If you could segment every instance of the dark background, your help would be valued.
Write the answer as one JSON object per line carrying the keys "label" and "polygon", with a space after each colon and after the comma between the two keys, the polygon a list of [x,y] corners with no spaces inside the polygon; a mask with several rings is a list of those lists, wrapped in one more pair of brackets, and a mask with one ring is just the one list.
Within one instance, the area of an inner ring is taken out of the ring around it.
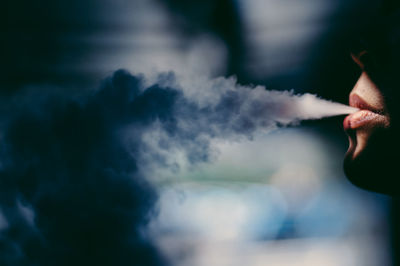
{"label": "dark background", "polygon": [[[168,31],[172,27],[178,31],[182,40],[189,40],[195,36],[206,33],[217,36],[226,45],[228,53],[227,67],[224,72],[217,75],[236,75],[242,83],[266,84],[270,89],[301,89],[322,94],[327,97],[345,101],[356,76],[349,55],[352,43],[360,33],[378,21],[380,16],[389,12],[397,5],[395,1],[363,1],[359,0],[345,1],[323,1],[319,4],[315,1],[285,1],[278,4],[266,1],[260,7],[265,10],[265,18],[271,13],[284,19],[266,20],[254,26],[243,10],[241,1],[217,0],[198,1],[162,0],[158,1],[171,12],[171,25],[147,25],[140,22],[139,15],[152,21],[152,14],[136,4],[144,1],[93,1],[19,1],[3,2],[1,39],[2,45],[2,92],[11,91],[20,85],[38,82],[70,83],[80,85],[95,82],[107,72],[113,69],[96,65],[98,58],[110,56],[109,65],[113,59],[110,55],[124,51],[132,50],[145,52],[149,48],[142,44],[131,45],[124,37],[112,42],[103,41],[120,33],[126,33],[137,38],[141,38],[140,32],[147,30],[159,33]],[[314,40],[310,43],[303,31],[311,28]],[[291,33],[301,36],[293,39],[278,38]],[[266,45],[262,46],[262,41],[252,41],[253,37],[263,38]],[[269,44],[268,38],[275,39],[275,44]],[[151,43],[157,49],[162,49],[155,43]],[[307,8],[314,11],[308,15]],[[88,38],[93,35],[99,38]]]}

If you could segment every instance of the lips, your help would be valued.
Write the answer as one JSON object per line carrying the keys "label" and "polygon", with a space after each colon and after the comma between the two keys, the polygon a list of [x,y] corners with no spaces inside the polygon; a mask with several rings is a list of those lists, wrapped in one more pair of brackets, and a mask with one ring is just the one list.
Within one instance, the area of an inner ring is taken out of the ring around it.
{"label": "lips", "polygon": [[371,135],[376,129],[381,128],[385,128],[389,126],[389,118],[386,114],[383,108],[379,108],[368,103],[356,93],[351,93],[349,100],[350,106],[355,107],[360,109],[360,110],[347,116],[343,122],[343,126],[349,137],[349,141],[350,145],[345,157],[349,160],[353,160],[358,157],[361,152],[366,148],[369,139]]}
{"label": "lips", "polygon": [[350,94],[349,100],[350,106],[355,107],[361,110],[349,115],[344,119],[343,124],[345,130],[348,131],[359,129],[372,129],[376,127],[387,127],[389,123],[388,117],[384,114],[384,110],[372,106],[366,102],[359,96],[356,94]]}

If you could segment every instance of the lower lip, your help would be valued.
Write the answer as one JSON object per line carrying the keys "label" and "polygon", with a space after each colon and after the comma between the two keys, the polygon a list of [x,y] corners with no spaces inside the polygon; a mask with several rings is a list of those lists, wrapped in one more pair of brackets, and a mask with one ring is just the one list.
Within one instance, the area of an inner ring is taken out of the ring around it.
{"label": "lower lip", "polygon": [[361,128],[367,126],[374,121],[380,120],[383,116],[381,115],[368,110],[361,110],[357,112],[349,115],[344,119],[343,124],[345,130],[353,130]]}

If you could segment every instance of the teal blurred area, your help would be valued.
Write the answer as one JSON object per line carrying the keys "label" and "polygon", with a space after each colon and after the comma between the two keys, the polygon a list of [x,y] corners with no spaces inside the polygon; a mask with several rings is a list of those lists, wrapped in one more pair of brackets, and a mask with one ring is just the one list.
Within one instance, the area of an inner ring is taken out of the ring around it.
{"label": "teal blurred area", "polygon": [[151,231],[161,248],[168,254],[175,265],[382,265],[390,265],[390,246],[388,242],[388,199],[382,196],[362,191],[350,185],[342,174],[341,161],[346,149],[345,145],[336,143],[320,134],[312,128],[290,128],[278,130],[267,135],[259,135],[251,140],[246,139],[236,142],[221,141],[214,144],[219,153],[215,162],[185,169],[165,183],[160,184],[161,193],[158,205],[158,215],[149,225]]}

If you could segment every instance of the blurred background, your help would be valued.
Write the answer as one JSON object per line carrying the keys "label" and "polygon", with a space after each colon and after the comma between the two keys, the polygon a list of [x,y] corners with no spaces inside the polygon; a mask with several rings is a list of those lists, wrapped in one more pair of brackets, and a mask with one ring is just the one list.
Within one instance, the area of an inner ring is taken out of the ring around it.
{"label": "blurred background", "polygon": [[[235,75],[241,84],[263,84],[269,89],[316,93],[325,98],[346,103],[348,95],[360,72],[350,58],[350,49],[357,36],[387,12],[397,7],[395,1],[331,0],[98,0],[77,1],[46,0],[38,1],[8,1],[2,11],[0,91],[3,98],[13,94],[25,86],[35,84],[54,85],[65,88],[86,90],[96,87],[102,79],[121,68],[137,73],[151,74],[171,70],[184,75],[198,75],[212,77]],[[256,135],[254,139],[235,142],[215,142],[216,154],[214,163],[191,166],[172,176],[155,182],[160,192],[157,208],[158,215],[149,224],[149,229],[159,248],[174,265],[250,265],[396,265],[396,239],[392,236],[396,228],[390,219],[395,208],[389,198],[355,188],[345,179],[342,169],[342,160],[347,148],[347,139],[341,128],[341,117],[322,121],[302,123],[301,127],[279,129],[267,135]]]}

